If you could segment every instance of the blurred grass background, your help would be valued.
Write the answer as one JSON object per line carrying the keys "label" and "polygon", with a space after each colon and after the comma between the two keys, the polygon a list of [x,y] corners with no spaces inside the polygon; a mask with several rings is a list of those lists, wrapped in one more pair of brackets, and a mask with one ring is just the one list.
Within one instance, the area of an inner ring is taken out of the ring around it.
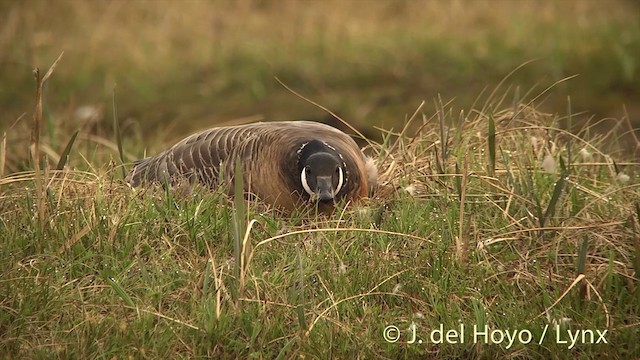
{"label": "blurred grass background", "polygon": [[[575,74],[580,76],[555,87],[535,104],[539,109],[566,114],[568,94],[575,112],[583,111],[598,118],[624,116],[624,106],[634,124],[640,123],[640,76],[640,4],[635,1],[460,1],[343,1],[251,0],[229,1],[29,1],[0,1],[0,108],[0,131],[5,131],[23,114],[32,114],[34,86],[31,70],[36,66],[46,69],[62,51],[66,53],[44,95],[50,118],[58,127],[79,128],[89,120],[111,124],[113,88],[117,85],[118,114],[128,135],[134,129],[149,144],[154,138],[170,142],[192,131],[237,118],[256,115],[269,120],[325,118],[326,113],[284,89],[274,77],[355,124],[397,128],[425,100],[424,114],[433,114],[433,99],[440,94],[445,101],[454,99],[456,107],[468,109],[516,67],[535,58],[506,81],[505,89],[520,87],[522,95],[532,88],[535,95],[556,81]],[[76,110],[86,106],[97,111],[96,116],[84,116]]]}

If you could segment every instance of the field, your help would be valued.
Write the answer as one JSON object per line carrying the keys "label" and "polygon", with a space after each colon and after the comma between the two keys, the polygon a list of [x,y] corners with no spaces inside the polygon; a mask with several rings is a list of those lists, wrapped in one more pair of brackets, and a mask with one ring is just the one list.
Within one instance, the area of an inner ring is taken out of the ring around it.
{"label": "field", "polygon": [[[0,3],[0,77],[0,295],[0,358],[567,358],[640,358],[640,196],[637,155],[640,144],[633,129],[638,123],[640,20],[635,2],[555,1],[484,2],[480,1],[283,1],[145,2],[22,1]],[[196,187],[186,194],[155,187],[133,190],[121,181],[134,160],[154,153],[192,131],[217,124],[304,118],[340,123],[339,116],[370,138],[359,140],[377,163],[381,183],[373,199],[340,205],[333,216],[318,215],[308,208],[285,214],[262,204]]]}

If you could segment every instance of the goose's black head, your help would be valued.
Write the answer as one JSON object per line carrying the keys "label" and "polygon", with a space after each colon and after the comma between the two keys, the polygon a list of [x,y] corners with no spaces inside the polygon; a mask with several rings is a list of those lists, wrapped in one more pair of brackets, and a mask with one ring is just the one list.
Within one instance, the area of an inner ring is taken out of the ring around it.
{"label": "goose's black head", "polygon": [[318,140],[313,140],[302,145],[298,152],[299,154],[298,168],[300,175],[300,181],[302,186],[305,191],[312,199],[325,203],[334,201],[337,195],[345,184],[345,177],[346,171],[344,163],[339,153],[332,147],[326,143]]}

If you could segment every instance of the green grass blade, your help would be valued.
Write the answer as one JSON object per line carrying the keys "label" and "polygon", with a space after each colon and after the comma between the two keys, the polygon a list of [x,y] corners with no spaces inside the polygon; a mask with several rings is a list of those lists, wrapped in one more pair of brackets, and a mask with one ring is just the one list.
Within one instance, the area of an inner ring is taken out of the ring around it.
{"label": "green grass blade", "polygon": [[457,120],[455,138],[454,137],[455,143],[456,144],[460,144],[462,143],[463,131],[463,127],[465,119],[465,114],[464,110],[461,110]]}
{"label": "green grass blade", "polygon": [[276,360],[283,360],[287,358],[287,353],[291,348],[294,343],[298,338],[294,336],[285,344],[279,352],[276,358]]}
{"label": "green grass blade", "polygon": [[578,258],[576,266],[576,271],[577,275],[581,274],[585,274],[584,273],[586,265],[586,256],[588,248],[588,237],[585,236],[581,246],[578,252]]}
{"label": "green grass blade", "polygon": [[486,315],[487,311],[484,305],[481,300],[474,298],[473,297],[471,303],[472,307],[474,316],[475,325],[479,328],[484,328],[484,327],[486,323]]}
{"label": "green grass blade", "polygon": [[76,130],[67,144],[61,155],[59,160],[56,166],[55,170],[63,170],[63,169],[67,162],[69,157],[69,154],[72,148],[76,138],[80,130]]}
{"label": "green grass blade", "polygon": [[617,175],[621,172],[621,170],[618,165],[616,161],[614,160],[612,160],[616,176]]}
{"label": "green grass blade", "polygon": [[564,162],[564,158],[561,156],[559,156],[559,166],[562,174],[566,177],[567,173],[568,175],[569,170],[566,163]]}
{"label": "green grass blade", "polygon": [[456,176],[454,177],[456,189],[458,195],[459,201],[462,201],[462,175],[460,171],[459,161],[456,161],[455,166],[455,174]]}
{"label": "green grass blade", "polygon": [[125,303],[127,305],[131,307],[135,307],[135,304],[131,298],[122,287],[114,278],[110,277],[105,277],[105,278],[107,282],[116,293]]}
{"label": "green grass blade", "polygon": [[532,197],[535,205],[535,214],[538,219],[541,228],[544,227],[544,214],[542,209],[542,205],[539,197],[534,188],[534,183],[533,174],[529,171],[525,169],[523,176],[524,184],[526,188],[521,190],[523,193],[528,194]]}
{"label": "green grass blade", "polygon": [[207,261],[205,267],[205,269],[203,277],[203,281],[201,290],[203,295],[205,295],[205,296],[209,294],[210,286],[212,278],[211,269],[213,265],[211,261]]}
{"label": "green grass blade", "polygon": [[[566,141],[567,161],[567,175],[571,171],[572,155],[572,137],[568,136]],[[573,127],[572,122],[572,111],[571,98],[569,95],[567,98],[567,131],[571,132]]]}
{"label": "green grass blade", "polygon": [[440,135],[441,149],[441,163],[443,167],[443,171],[446,163],[447,158],[448,154],[448,133],[447,128],[445,122],[444,106],[440,94],[438,94],[438,101],[436,104],[438,120],[439,120]]}
{"label": "green grass blade", "polygon": [[263,326],[260,322],[255,322],[252,327],[251,330],[251,335],[250,340],[246,348],[253,349],[259,336],[262,332]]}
{"label": "green grass blade", "polygon": [[[579,274],[584,274],[586,266],[586,257],[588,248],[589,238],[585,235],[582,244],[578,252],[578,257],[576,265],[576,276],[581,275]],[[587,285],[585,281],[581,281],[579,285],[579,290],[578,294],[580,301],[585,300],[587,293]]]}
{"label": "green grass blade", "polygon": [[435,155],[434,160],[435,158],[436,165],[436,169],[439,174],[444,174],[444,168],[440,158],[439,155],[437,147],[434,147]]}
{"label": "green grass blade", "polygon": [[298,304],[296,310],[298,322],[302,332],[307,331],[307,325],[304,312],[305,298],[304,285],[305,287],[304,276],[304,264],[302,252],[299,247],[296,247],[297,252],[299,272],[298,295]]}
{"label": "green grass blade", "polygon": [[37,191],[36,199],[38,219],[38,225],[41,232],[44,228],[45,218],[44,193],[45,180],[42,180],[40,152],[40,128],[43,114],[42,93],[43,82],[38,68],[34,69],[34,74],[36,81],[36,105],[33,117],[34,119],[31,136],[31,140],[33,152],[32,155],[33,167],[35,175],[34,177],[35,187]]}
{"label": "green grass blade", "polygon": [[636,219],[638,226],[632,221],[633,234],[634,238],[633,240],[635,253],[634,256],[634,268],[636,277],[640,277],[640,205],[638,202],[635,203]]}
{"label": "green grass blade", "polygon": [[543,218],[541,225],[543,227],[549,219],[555,212],[566,182],[564,173],[562,174],[557,181],[555,185],[553,193],[545,212]]}
{"label": "green grass blade", "polygon": [[516,193],[520,192],[520,183],[516,181],[516,177],[512,171],[510,164],[510,159],[509,154],[505,152],[502,148],[503,147],[499,147],[501,154],[502,159],[508,179],[508,183],[512,184]]}
{"label": "green grass blade", "polygon": [[489,160],[489,175],[493,177],[495,174],[496,155],[495,138],[495,123],[494,119],[492,115],[490,115],[489,118],[488,140]]}

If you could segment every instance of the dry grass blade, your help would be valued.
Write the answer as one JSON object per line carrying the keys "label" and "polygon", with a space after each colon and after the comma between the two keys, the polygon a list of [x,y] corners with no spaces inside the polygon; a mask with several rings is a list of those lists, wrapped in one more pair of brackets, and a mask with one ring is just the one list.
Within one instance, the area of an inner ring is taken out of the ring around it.
{"label": "dry grass blade", "polygon": [[518,117],[519,113],[519,106],[521,102],[520,93],[520,86],[516,86],[514,93],[514,96],[512,102],[512,116],[510,120],[509,118],[509,124]]}
{"label": "dry grass blade", "polygon": [[2,140],[0,144],[0,178],[4,177],[6,162],[7,137],[7,133],[5,131],[3,134]]}
{"label": "dry grass blade", "polygon": [[416,240],[428,242],[433,244],[434,242],[428,239],[413,235],[405,233],[381,230],[377,229],[349,228],[313,228],[315,229],[310,229],[295,231],[290,232],[278,235],[272,237],[259,242],[256,246],[257,248],[273,241],[281,239],[286,237],[303,234],[321,232],[366,232],[384,234],[410,238]]}
{"label": "dry grass blade", "polygon": [[[380,146],[376,147],[380,152],[384,152],[385,156],[379,160],[379,163],[384,164],[388,158],[393,152],[402,142],[407,131],[410,125],[418,114],[419,114],[425,103],[425,101],[423,100],[406,123],[401,132],[397,134],[395,140],[391,146],[386,146],[391,137],[390,131],[387,136],[383,138],[383,142]],[[424,127],[426,126],[427,122],[425,121],[417,131],[407,146],[409,146],[420,136],[418,136]]]}
{"label": "dry grass blade", "polygon": [[[409,271],[409,269],[403,269],[388,276],[378,283],[367,292],[348,297],[344,299],[337,301],[332,298],[330,306],[317,316],[305,334],[307,337],[317,322],[326,314],[333,309],[337,308],[340,303],[360,297],[364,297],[370,295],[390,294],[376,291],[378,289],[384,284],[395,278],[397,278],[401,275]],[[399,293],[390,293],[399,296],[404,296]]]}
{"label": "dry grass blade", "polygon": [[41,230],[43,229],[45,220],[46,204],[46,195],[45,186],[46,180],[41,172],[40,157],[40,131],[43,119],[43,89],[46,82],[52,74],[58,63],[62,59],[63,51],[54,62],[43,77],[40,76],[40,70],[36,67],[33,72],[36,82],[36,104],[34,114],[34,118],[31,139],[33,154],[33,164],[35,173],[36,197],[36,202],[38,218],[38,223]]}
{"label": "dry grass blade", "polygon": [[546,94],[552,89],[558,85],[564,82],[566,82],[579,76],[577,75],[571,75],[557,81],[552,84],[546,88],[536,96],[530,100],[527,104],[527,105],[531,105],[535,103],[538,99]]}
{"label": "dry grass blade", "polygon": [[627,110],[626,106],[623,105],[624,117],[625,123],[627,124],[628,130],[624,133],[620,135],[624,136],[628,134],[632,137],[634,145],[635,145],[634,150],[634,154],[638,154],[637,153],[640,149],[640,141],[637,136],[636,133],[638,129],[633,127],[629,114]]}
{"label": "dry grass blade", "polygon": [[445,167],[447,162],[448,150],[448,129],[445,122],[445,110],[440,93],[438,96],[438,100],[436,104],[437,112],[439,123],[440,134],[441,150],[441,164],[443,168],[443,172],[446,171]]}
{"label": "dry grass blade", "polygon": [[14,122],[10,127],[3,132],[2,142],[0,145],[0,179],[4,177],[6,169],[6,165],[7,155],[6,153],[7,149],[7,132],[11,129],[23,119],[26,115],[26,113],[22,113]]}
{"label": "dry grass blade", "polygon": [[538,60],[539,59],[531,59],[521,64],[514,69],[501,79],[501,81],[497,84],[493,90],[489,95],[486,102],[481,110],[481,114],[486,112],[491,101],[497,93],[497,92],[508,79],[514,74],[526,66]]}
{"label": "dry grass blade", "polygon": [[390,292],[368,292],[366,293],[357,294],[337,301],[329,306],[325,309],[319,314],[318,314],[305,333],[306,336],[310,336],[309,335],[319,320],[325,317],[325,315],[342,303],[356,299],[362,299],[368,297],[379,296],[383,295],[395,297],[407,298],[412,300],[416,300],[407,294]]}
{"label": "dry grass blade", "polygon": [[[222,290],[223,286],[222,275],[221,273],[219,274],[216,266],[215,259],[212,253],[211,248],[208,242],[205,243],[209,259],[207,269],[207,274],[213,271],[213,277],[215,289],[215,312],[216,320],[220,319],[222,304]],[[203,289],[206,288],[208,289],[210,287],[203,285]],[[208,270],[210,267],[211,271]]]}
{"label": "dry grass blade", "polygon": [[[465,217],[465,207],[468,177],[468,168],[467,157],[465,154],[463,161],[463,165],[462,172],[461,176],[456,176],[456,179],[461,178],[460,190],[459,198],[460,202],[459,209],[459,216],[458,221],[459,231],[458,236],[455,241],[456,245],[456,256],[458,261],[462,262],[466,260],[466,250],[468,242],[467,236],[465,230],[465,225],[464,221]],[[457,162],[456,165],[457,168]]]}
{"label": "dry grass blade", "polygon": [[556,300],[547,308],[542,312],[533,318],[529,320],[529,322],[534,320],[546,314],[560,302],[571,290],[574,287],[581,281],[585,278],[585,274],[579,274],[574,280]]}
{"label": "dry grass blade", "polygon": [[83,237],[87,235],[91,230],[91,226],[87,225],[82,229],[78,232],[68,239],[66,243],[58,249],[58,253],[61,254],[67,249],[71,249],[72,246]]}
{"label": "dry grass blade", "polygon": [[[251,231],[253,227],[258,221],[253,218],[245,227],[240,256],[240,282],[241,288],[243,290],[246,279],[246,273],[249,267],[249,262],[251,259],[251,244],[249,238]],[[245,215],[244,219],[248,215]],[[246,207],[244,211],[246,212]]]}
{"label": "dry grass blade", "polygon": [[126,178],[127,173],[125,167],[124,155],[119,120],[117,113],[117,96],[116,87],[114,87],[113,92],[113,123],[114,131],[116,138],[116,142],[119,156],[122,175],[122,179]]}
{"label": "dry grass blade", "polygon": [[[566,173],[568,174],[571,170],[572,158],[572,137],[568,137],[566,141],[567,161],[566,167],[567,169]],[[567,98],[567,132],[571,132],[573,127],[571,99],[570,95]]]}
{"label": "dry grass blade", "polygon": [[46,82],[53,73],[59,62],[62,58],[64,54],[64,51],[60,53],[60,54],[48,70],[42,79],[42,84],[46,83]]}
{"label": "dry grass blade", "polygon": [[201,331],[203,331],[201,329],[196,326],[180,320],[167,316],[155,311],[150,311],[145,309],[141,309],[136,307],[131,306],[127,306],[127,308],[134,310],[136,310],[136,312],[141,312],[153,315],[159,318],[161,318],[177,324],[194,330]]}
{"label": "dry grass blade", "polygon": [[304,96],[292,89],[277,77],[275,77],[276,81],[293,94],[302,99],[325,111],[336,118],[362,139],[366,141],[370,147],[375,149],[374,143],[366,137],[359,131],[349,123],[333,112],[326,107]]}
{"label": "dry grass blade", "polygon": [[36,81],[36,104],[32,132],[32,147],[33,165],[35,174],[36,200],[38,219],[38,224],[41,231],[44,227],[45,207],[45,196],[44,185],[45,179],[43,181],[40,166],[40,128],[42,121],[43,114],[42,93],[43,87],[39,69],[35,68],[33,73]]}
{"label": "dry grass blade", "polygon": [[243,240],[246,229],[246,204],[244,198],[244,181],[241,160],[238,158],[235,163],[234,180],[234,209],[233,213],[234,245],[234,273],[239,282],[241,278],[243,270],[242,268],[243,260]]}
{"label": "dry grass blade", "polygon": [[591,289],[598,299],[605,315],[606,327],[608,330],[611,326],[611,319],[610,314],[605,302],[604,301],[597,288],[593,286],[590,281],[585,278],[584,280],[589,288]]}

